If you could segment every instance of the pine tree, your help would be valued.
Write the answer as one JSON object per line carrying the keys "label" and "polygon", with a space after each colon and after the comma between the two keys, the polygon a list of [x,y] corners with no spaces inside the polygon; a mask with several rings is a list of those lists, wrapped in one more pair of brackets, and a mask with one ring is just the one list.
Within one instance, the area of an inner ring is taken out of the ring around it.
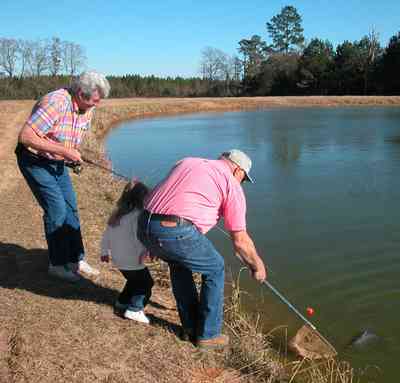
{"label": "pine tree", "polygon": [[303,29],[301,25],[302,19],[298,13],[296,8],[292,6],[285,6],[278,15],[274,16],[271,21],[266,23],[267,30],[273,42],[272,49],[277,52],[287,54],[290,52],[298,50],[302,48],[304,42]]}

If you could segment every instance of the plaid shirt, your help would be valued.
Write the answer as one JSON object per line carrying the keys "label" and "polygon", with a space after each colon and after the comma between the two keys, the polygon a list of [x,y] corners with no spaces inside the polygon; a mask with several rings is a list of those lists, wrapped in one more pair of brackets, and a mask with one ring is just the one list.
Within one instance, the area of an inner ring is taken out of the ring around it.
{"label": "plaid shirt", "polygon": [[[28,120],[27,123],[35,132],[38,136],[53,141],[63,143],[66,148],[78,148],[82,140],[84,134],[90,127],[91,120],[93,115],[94,108],[90,108],[84,113],[80,112],[77,104],[67,89],[63,88],[46,95],[36,103]],[[50,153],[39,153],[49,158],[54,158]]]}

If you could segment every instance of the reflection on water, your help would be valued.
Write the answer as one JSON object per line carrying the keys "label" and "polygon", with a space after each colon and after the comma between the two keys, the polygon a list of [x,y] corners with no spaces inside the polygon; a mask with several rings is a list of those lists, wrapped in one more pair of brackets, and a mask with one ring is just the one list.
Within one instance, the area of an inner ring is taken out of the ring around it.
{"label": "reflection on water", "polygon": [[[113,131],[107,140],[107,147],[116,170],[129,176],[138,176],[153,185],[163,177],[175,161],[186,156],[198,156],[214,158],[227,149],[240,148],[249,154],[254,164],[252,172],[257,184],[244,186],[248,204],[248,228],[254,238],[258,249],[270,269],[270,279],[303,313],[306,306],[314,307],[316,312],[313,318],[320,331],[336,345],[340,353],[359,366],[378,364],[385,372],[379,382],[392,382],[397,373],[395,366],[400,350],[400,338],[398,322],[400,311],[399,257],[400,245],[399,173],[400,163],[400,111],[396,108],[346,108],[308,109],[279,109],[250,112],[187,115],[130,122]],[[246,277],[243,281],[254,299],[248,299],[248,309],[254,309],[254,300],[262,311],[264,320],[272,326],[287,324],[294,332],[300,324],[295,316],[268,291]],[[364,353],[347,348],[352,336],[366,329],[370,329],[382,338],[383,342]],[[218,231],[212,231],[210,236],[234,272],[240,267],[232,252],[229,240]]]}

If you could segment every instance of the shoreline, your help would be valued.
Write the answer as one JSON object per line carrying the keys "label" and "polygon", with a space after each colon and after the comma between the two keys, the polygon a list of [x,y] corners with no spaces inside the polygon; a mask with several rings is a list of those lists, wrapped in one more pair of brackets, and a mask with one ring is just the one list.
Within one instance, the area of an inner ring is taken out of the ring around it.
{"label": "shoreline", "polygon": [[286,97],[265,97],[215,98],[144,98],[110,99],[103,100],[95,114],[94,123],[97,137],[102,137],[111,129],[116,125],[125,121],[141,118],[149,118],[157,116],[166,116],[191,113],[218,112],[240,111],[276,108],[297,108],[320,107],[324,108],[343,107],[393,107],[400,106],[400,96],[290,96]]}

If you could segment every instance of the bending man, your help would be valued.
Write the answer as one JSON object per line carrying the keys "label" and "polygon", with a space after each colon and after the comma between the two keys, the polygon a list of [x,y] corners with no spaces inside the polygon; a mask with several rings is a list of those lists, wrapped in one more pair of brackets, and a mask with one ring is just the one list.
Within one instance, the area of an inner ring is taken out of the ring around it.
{"label": "bending man", "polygon": [[[186,158],[178,162],[163,181],[156,186],[146,200],[145,209],[139,221],[139,237],[151,253],[167,261],[169,265],[173,291],[176,301],[184,333],[201,348],[220,348],[229,344],[229,338],[221,333],[223,321],[224,275],[224,260],[205,235],[223,216],[225,227],[229,232],[235,251],[250,269],[254,278],[262,282],[266,277],[266,270],[246,229],[246,201],[241,185],[245,180],[251,181],[249,174],[252,162],[245,153],[235,149],[225,153],[217,160],[198,158]],[[193,280],[192,272],[200,273],[202,277],[201,293],[199,297]]]}
{"label": "bending man", "polygon": [[108,96],[110,89],[109,81],[102,75],[91,70],[82,74],[74,80],[70,88],[62,88],[46,95],[36,103],[29,118],[19,134],[16,152],[18,165],[33,194],[44,211],[43,220],[49,255],[49,274],[73,282],[79,280],[78,271],[89,274],[99,274],[84,259],[85,254],[82,239],[76,197],[66,165],[67,162],[81,162],[81,156],[78,150],[85,132],[89,129],[95,107],[100,103],[100,99]]}

